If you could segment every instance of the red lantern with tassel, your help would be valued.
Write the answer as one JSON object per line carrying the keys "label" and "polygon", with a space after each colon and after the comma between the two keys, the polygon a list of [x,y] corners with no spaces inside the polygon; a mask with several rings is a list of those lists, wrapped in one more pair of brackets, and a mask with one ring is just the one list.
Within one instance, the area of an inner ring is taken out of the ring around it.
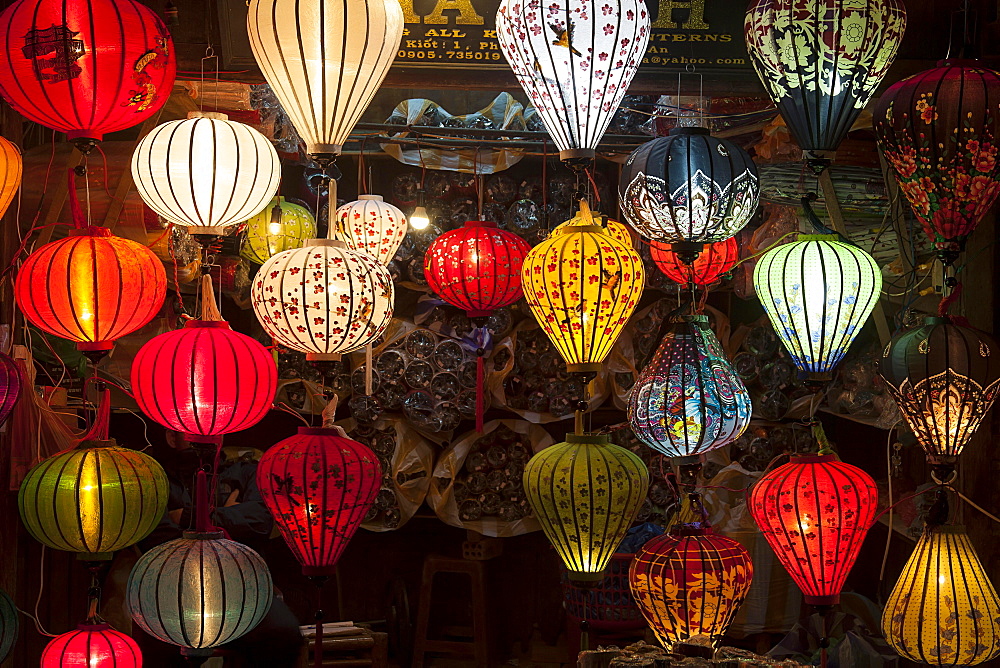
{"label": "red lantern with tassel", "polygon": [[655,264],[666,276],[676,283],[685,285],[691,283],[701,286],[710,285],[734,268],[739,260],[739,248],[735,237],[730,237],[724,241],[708,244],[691,264],[683,262],[669,244],[654,241],[650,243],[650,253]]}
{"label": "red lantern with tassel", "polygon": [[76,630],[57,636],[51,640],[44,650],[41,659],[41,668],[142,668],[142,655],[136,642],[126,634],[113,630],[107,623],[86,623],[78,626]]}

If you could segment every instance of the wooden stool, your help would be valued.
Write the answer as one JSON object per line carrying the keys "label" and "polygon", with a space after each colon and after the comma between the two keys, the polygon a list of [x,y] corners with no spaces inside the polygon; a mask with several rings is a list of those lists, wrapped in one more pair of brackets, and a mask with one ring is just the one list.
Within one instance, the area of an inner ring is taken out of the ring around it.
{"label": "wooden stool", "polygon": [[[388,637],[386,633],[374,632],[362,628],[357,634],[340,636],[324,636],[323,641],[323,657],[322,664],[323,668],[342,667],[357,667],[388,668]],[[315,635],[314,627],[307,627],[308,631],[304,630],[304,645],[301,650],[298,665],[302,668],[314,668],[314,653]]]}
{"label": "wooden stool", "polygon": [[[490,668],[490,639],[487,623],[487,609],[484,562],[433,556],[426,556],[424,561],[414,645],[413,668],[423,668],[425,653],[434,653],[452,656],[473,657],[477,668]],[[471,580],[472,596],[472,627],[449,628],[447,633],[464,639],[433,639],[428,637],[434,578],[439,573],[467,574]]]}

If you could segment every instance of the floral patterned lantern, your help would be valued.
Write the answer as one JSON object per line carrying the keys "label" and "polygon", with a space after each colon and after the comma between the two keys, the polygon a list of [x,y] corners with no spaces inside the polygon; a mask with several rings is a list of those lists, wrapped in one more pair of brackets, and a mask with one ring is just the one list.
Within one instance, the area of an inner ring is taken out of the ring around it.
{"label": "floral patterned lantern", "polygon": [[732,270],[739,261],[739,246],[734,236],[726,240],[709,244],[701,254],[690,264],[683,262],[676,252],[666,244],[655,242],[650,243],[650,252],[655,265],[671,280],[679,284],[692,284],[702,286],[710,285]]}
{"label": "floral patterned lantern", "polygon": [[386,265],[392,260],[406,235],[407,227],[406,217],[400,209],[384,201],[382,195],[360,195],[357,201],[345,203],[335,211],[339,229],[337,237],[346,243],[352,250],[366,252]]}
{"label": "floral patterned lantern", "polygon": [[898,0],[755,0],[748,9],[745,26],[747,49],[758,75],[798,144],[811,157],[821,157],[824,152],[835,151],[876,90],[891,65],[903,36],[906,20],[905,8]]}
{"label": "floral patterned lantern", "polygon": [[881,150],[894,170],[900,187],[943,262],[950,265],[964,248],[966,238],[992,206],[1000,193],[1000,162],[997,157],[1000,134],[1000,74],[973,61],[943,61],[938,67],[916,74],[893,85],[880,97],[873,114],[873,125]]}
{"label": "floral patterned lantern", "polygon": [[274,197],[266,207],[246,221],[246,234],[241,247],[241,256],[248,261],[261,265],[276,254],[287,250],[300,248],[306,240],[316,236],[316,222],[310,211],[305,207],[286,200],[284,197]]}
{"label": "floral patterned lantern", "polygon": [[130,636],[113,629],[107,624],[94,621],[79,625],[76,630],[57,636],[48,643],[41,656],[41,668],[143,668],[142,654],[138,645]]}
{"label": "floral patterned lantern", "polygon": [[[634,247],[632,236],[627,226],[616,220],[609,218],[603,218],[603,223],[608,234],[624,245]],[[548,236],[551,237],[567,227],[574,226],[582,226],[592,224],[592,220],[584,217],[575,217],[557,225]]]}
{"label": "floral patterned lantern", "polygon": [[5,138],[0,137],[0,218],[5,214],[21,184],[23,166],[21,153],[17,146]]}
{"label": "floral patterned lantern", "polygon": [[743,433],[749,424],[751,413],[750,397],[742,381],[726,357],[721,345],[708,325],[708,317],[703,315],[683,315],[670,317],[670,326],[652,359],[642,370],[631,392],[628,409],[629,425],[639,439],[657,452],[673,458],[699,455],[731,443]]}

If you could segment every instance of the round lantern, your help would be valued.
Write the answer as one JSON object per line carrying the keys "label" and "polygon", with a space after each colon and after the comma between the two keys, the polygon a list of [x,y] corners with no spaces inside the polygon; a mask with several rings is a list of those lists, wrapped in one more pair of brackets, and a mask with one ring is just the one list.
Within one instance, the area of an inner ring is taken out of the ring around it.
{"label": "round lantern", "polygon": [[[609,218],[603,218],[603,224],[607,233],[618,241],[627,246],[634,247],[633,240],[627,226],[620,222]],[[567,227],[593,225],[593,219],[582,217],[575,217],[557,225],[549,235],[551,237],[559,231]]]}
{"label": "round lantern", "polygon": [[632,247],[612,237],[591,213],[585,202],[581,201],[581,209],[574,221],[531,249],[522,265],[522,282],[526,300],[535,318],[566,362],[570,373],[594,374],[602,369],[602,364],[638,304],[646,280],[641,259]]}
{"label": "round lantern", "polygon": [[251,48],[263,75],[300,136],[306,142],[306,152],[312,156],[340,154],[343,144],[379,88],[399,48],[404,28],[404,15],[398,0],[311,0],[307,2],[292,0],[250,0],[247,22]]}
{"label": "round lantern", "polygon": [[23,383],[22,373],[16,361],[8,355],[0,352],[0,425],[6,420],[20,397]]}
{"label": "round lantern", "polygon": [[683,315],[670,317],[670,326],[652,359],[642,370],[631,392],[628,409],[628,418],[631,429],[640,440],[654,450],[669,457],[687,457],[705,453],[731,443],[745,431],[751,418],[751,400],[744,384],[726,357],[721,345],[709,326],[707,315]]}
{"label": "round lantern", "polygon": [[141,668],[143,664],[140,648],[131,637],[115,630],[105,623],[94,623],[80,624],[76,630],[57,636],[48,643],[41,656],[41,668]]}
{"label": "round lantern", "polygon": [[522,265],[526,256],[531,250],[531,246],[519,236],[497,228],[496,223],[483,221],[468,221],[462,228],[443,233],[430,244],[424,257],[424,274],[431,290],[447,303],[464,310],[472,318],[489,316],[494,310],[513,303],[522,297],[521,277]]}
{"label": "round lantern", "polygon": [[648,540],[636,555],[629,569],[629,578],[632,595],[660,643],[668,650],[675,643],[698,637],[708,638],[714,643],[724,635],[749,591],[753,575],[753,566],[748,551],[734,540],[717,534],[709,527],[700,525],[675,525],[669,532]]}
{"label": "round lantern", "polygon": [[307,354],[307,360],[337,359],[340,354],[359,349],[380,336],[392,318],[394,298],[394,287],[389,270],[368,253],[352,251],[343,242],[326,239],[309,240],[303,248],[279,253],[266,262],[257,273],[251,288],[251,302],[262,327],[282,345]]}
{"label": "round lantern", "polygon": [[835,455],[792,455],[791,461],[764,475],[752,488],[747,508],[781,563],[802,591],[807,604],[830,605],[837,603],[846,578],[855,562],[865,537],[874,519],[877,505],[877,492],[874,480],[861,469],[838,460]]}
{"label": "round lantern", "polygon": [[339,207],[336,212],[338,223],[338,237],[346,243],[352,250],[366,252],[387,265],[393,258],[406,235],[407,220],[403,212],[396,207],[384,201],[382,195],[360,195],[357,201],[349,202]]}
{"label": "round lantern", "polygon": [[60,0],[18,0],[0,14],[0,32],[6,36],[5,56],[0,63],[0,93],[17,111],[30,120],[64,133],[85,152],[106,134],[126,129],[141,123],[158,112],[172,92],[176,69],[174,46],[165,26],[151,9],[133,0],[89,0],[85,2],[64,2]]}
{"label": "round lantern", "polygon": [[256,552],[242,544],[223,538],[222,532],[185,532],[184,537],[156,546],[141,557],[129,574],[126,603],[132,618],[143,630],[161,641],[183,647],[185,655],[196,656],[211,655],[217,647],[245,635],[259,624],[271,606],[273,594],[271,577],[265,562]]}
{"label": "round lantern", "polygon": [[679,284],[710,285],[732,270],[739,261],[739,246],[734,236],[724,241],[708,244],[692,263],[685,263],[669,245],[654,241],[650,245],[651,257],[659,269],[671,280]]}
{"label": "round lantern", "polygon": [[950,264],[964,248],[966,238],[993,205],[1000,191],[1000,162],[997,155],[1000,139],[1000,74],[973,61],[944,61],[938,67],[916,74],[893,85],[880,97],[873,114],[873,126],[885,158],[895,171],[899,186],[944,263]]}
{"label": "round lantern", "polygon": [[900,0],[854,0],[848,3],[837,0],[755,0],[748,10],[745,27],[747,50],[758,74],[800,148],[811,154],[835,150],[870,99],[891,65],[903,36],[906,20],[905,10]]}
{"label": "round lantern", "polygon": [[589,162],[627,90],[646,51],[650,33],[650,22],[646,4],[637,0],[606,3],[601,0],[557,0],[544,5],[520,0],[502,0],[496,15],[496,34],[502,51],[522,87],[543,121],[546,130],[557,146],[562,160]]}
{"label": "round lantern", "polygon": [[221,228],[245,221],[265,208],[277,191],[281,174],[280,160],[270,141],[250,126],[230,120],[224,113],[189,112],[187,119],[171,121],[157,126],[140,141],[132,155],[131,170],[140,197],[155,212],[170,222],[191,228],[193,234],[223,234]]}
{"label": "round lantern", "polygon": [[0,589],[0,662],[5,661],[10,652],[17,640],[19,633],[19,613],[13,601],[7,593]]}
{"label": "round lantern", "polygon": [[927,526],[886,603],[882,618],[882,630],[887,641],[900,656],[917,663],[943,667],[959,667],[980,665],[1000,656],[1000,599],[980,561],[963,526],[953,525]]}
{"label": "round lantern", "polygon": [[109,351],[116,339],[136,331],[148,323],[160,311],[166,292],[166,273],[160,260],[148,247],[112,234],[104,227],[77,227],[70,232],[70,236],[44,245],[26,258],[16,276],[15,297],[18,306],[28,321],[50,334],[76,342],[78,350],[89,352]]}
{"label": "round lantern", "polygon": [[19,148],[5,138],[0,137],[0,218],[5,214],[20,186],[22,177],[22,158]]}
{"label": "round lantern", "polygon": [[797,241],[772,248],[761,256],[754,270],[754,285],[758,296],[777,334],[798,368],[818,379],[828,377],[832,369],[843,357],[877,303],[882,285],[882,274],[876,262],[868,253],[854,245],[842,242],[837,235],[799,235]]}
{"label": "round lantern", "polygon": [[568,570],[570,580],[595,582],[603,579],[603,573],[645,498],[649,482],[648,470],[642,460],[624,448],[611,444],[606,436],[568,434],[565,442],[547,447],[533,456],[525,466],[523,477],[525,493],[534,514]]}
{"label": "round lantern", "polygon": [[758,207],[759,187],[757,168],[749,155],[735,143],[711,137],[707,128],[684,128],[671,129],[669,136],[655,139],[642,145],[631,154],[622,170],[619,192],[624,219],[642,236],[651,240],[670,244],[685,262],[691,262],[706,243],[722,241],[736,234],[748,223]]}
{"label": "round lantern", "polygon": [[262,497],[287,543],[302,566],[303,573],[308,576],[328,576],[333,574],[336,563],[370,508],[381,486],[382,472],[377,457],[364,445],[342,436],[334,428],[314,428],[300,427],[296,435],[279,442],[266,451],[257,470],[257,483]]}
{"label": "round lantern", "polygon": [[306,240],[316,236],[316,222],[310,211],[303,206],[288,201],[283,197],[274,197],[264,209],[246,221],[246,235],[243,241],[240,254],[244,259],[257,264],[262,264],[276,254],[287,250],[300,248]]}
{"label": "round lantern", "polygon": [[980,425],[983,418],[993,404],[1000,386],[1000,362],[997,358],[998,344],[989,336],[972,328],[954,324],[946,317],[927,318],[924,325],[895,336],[885,350],[880,365],[880,372],[908,425],[932,462],[939,463],[953,462]]}

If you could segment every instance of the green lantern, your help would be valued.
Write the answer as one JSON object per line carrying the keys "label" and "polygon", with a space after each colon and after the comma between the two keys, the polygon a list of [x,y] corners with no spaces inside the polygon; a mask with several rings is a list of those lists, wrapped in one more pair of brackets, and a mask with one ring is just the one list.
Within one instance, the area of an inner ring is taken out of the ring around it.
{"label": "green lantern", "polygon": [[316,222],[310,211],[303,206],[288,201],[283,197],[274,197],[267,207],[246,221],[246,235],[241,248],[241,256],[251,262],[261,265],[274,255],[283,251],[300,248],[307,239],[315,238],[317,234]]}
{"label": "green lantern", "polygon": [[19,633],[19,613],[13,601],[7,593],[0,589],[0,663],[6,660],[18,637]]}
{"label": "green lantern", "polygon": [[569,434],[566,441],[549,447],[534,455],[525,467],[523,480],[527,498],[546,535],[559,554],[572,580],[583,582],[598,582],[645,498],[649,482],[648,470],[640,458],[623,448],[612,444],[606,436]]}

